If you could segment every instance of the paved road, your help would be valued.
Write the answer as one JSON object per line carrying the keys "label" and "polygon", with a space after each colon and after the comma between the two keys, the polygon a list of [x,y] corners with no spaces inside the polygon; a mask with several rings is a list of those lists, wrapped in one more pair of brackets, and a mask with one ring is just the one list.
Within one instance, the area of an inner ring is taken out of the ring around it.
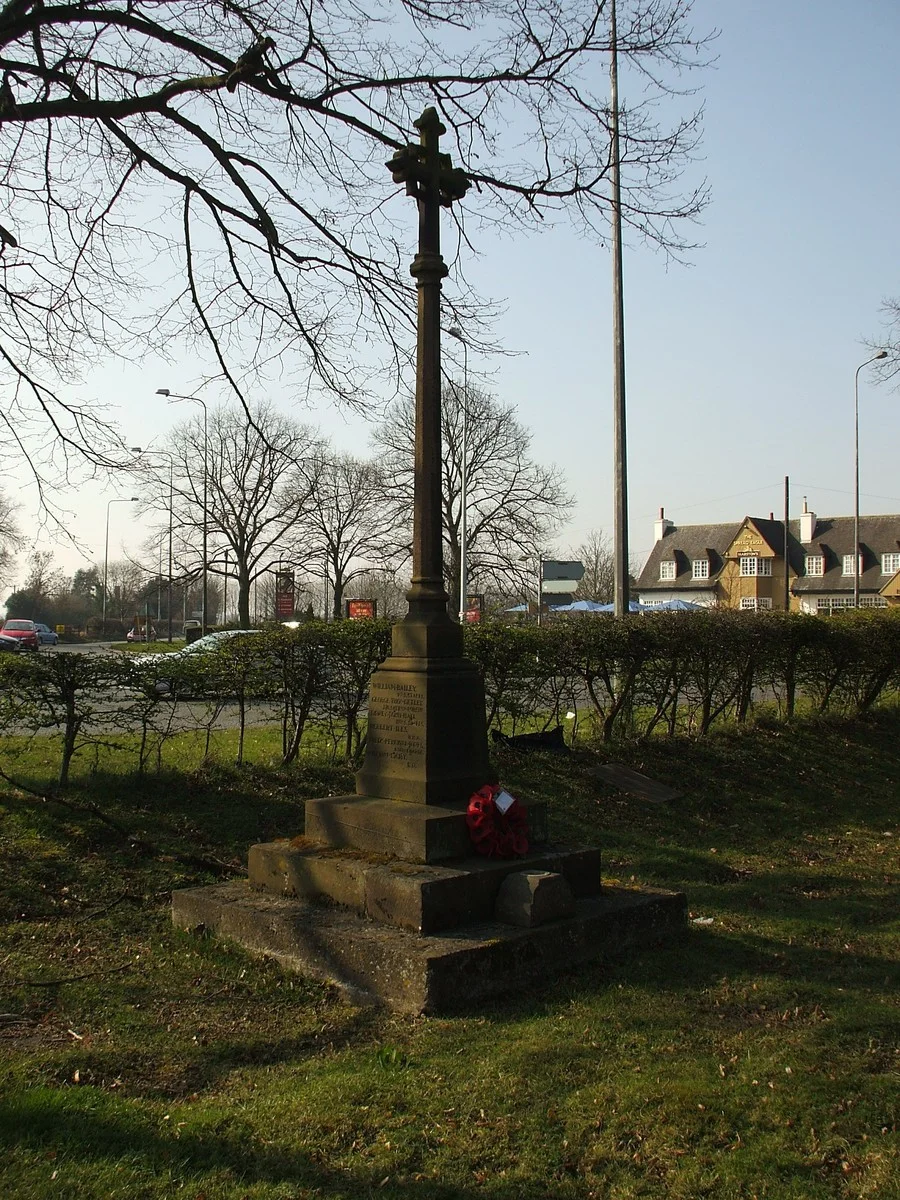
{"label": "paved road", "polygon": [[46,646],[41,648],[43,652],[94,653],[114,653],[113,646],[121,644],[121,639],[117,642],[70,643],[60,643],[55,647]]}
{"label": "paved road", "polygon": [[[157,723],[164,722],[171,711],[172,717],[171,729],[181,731],[206,728],[211,712],[210,703],[185,700],[174,702],[162,698],[160,702]],[[112,648],[120,642],[60,643],[55,647],[42,645],[39,653],[120,654]],[[280,707],[269,702],[247,705],[246,722],[247,727],[268,725],[280,721]],[[223,706],[212,725],[213,729],[233,729],[239,727],[240,717],[236,702],[230,700],[223,702]],[[105,723],[100,722],[91,732],[110,732],[121,731],[122,727],[113,722]],[[124,707],[133,697],[130,692],[122,691],[117,698]],[[24,727],[20,729],[10,728],[6,732],[24,734],[28,731]],[[140,729],[140,721],[135,721],[131,728]],[[39,731],[44,734],[55,733],[53,729]]]}

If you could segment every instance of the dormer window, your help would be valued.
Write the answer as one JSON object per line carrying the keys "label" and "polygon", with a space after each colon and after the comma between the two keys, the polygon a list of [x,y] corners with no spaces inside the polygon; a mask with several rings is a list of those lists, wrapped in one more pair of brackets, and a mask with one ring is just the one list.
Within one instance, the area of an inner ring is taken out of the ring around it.
{"label": "dormer window", "polygon": [[[854,555],[843,555],[842,575],[847,576],[855,576],[854,561]],[[862,555],[858,556],[858,570],[861,575],[864,569]]]}
{"label": "dormer window", "polygon": [[692,565],[692,577],[694,580],[703,579],[708,579],[710,575],[710,564],[708,558],[694,559]]}
{"label": "dormer window", "polygon": [[882,575],[892,575],[900,570],[900,553],[886,553],[882,555]]}
{"label": "dormer window", "polygon": [[824,576],[824,555],[806,555],[805,560],[805,573],[807,576],[818,577]]}
{"label": "dormer window", "polygon": [[676,579],[676,564],[674,560],[662,560],[660,563],[660,572],[659,577],[661,581],[672,581]]}

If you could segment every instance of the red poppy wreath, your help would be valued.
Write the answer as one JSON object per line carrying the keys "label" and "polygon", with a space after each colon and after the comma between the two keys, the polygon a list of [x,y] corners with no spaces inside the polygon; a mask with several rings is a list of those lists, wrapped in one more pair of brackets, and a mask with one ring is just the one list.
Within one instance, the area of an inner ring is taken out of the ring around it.
{"label": "red poppy wreath", "polygon": [[509,858],[523,856],[529,851],[527,817],[523,806],[499,785],[485,785],[472,795],[469,802],[466,817],[470,838],[477,853],[488,857],[499,858]]}

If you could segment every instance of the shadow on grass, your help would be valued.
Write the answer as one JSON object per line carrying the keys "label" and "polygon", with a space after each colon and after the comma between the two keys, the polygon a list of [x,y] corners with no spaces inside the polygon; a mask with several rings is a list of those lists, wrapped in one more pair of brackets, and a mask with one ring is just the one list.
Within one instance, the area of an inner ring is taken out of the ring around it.
{"label": "shadow on grass", "polygon": [[[264,1144],[244,1115],[218,1115],[206,1128],[186,1130],[148,1115],[89,1088],[58,1093],[36,1087],[13,1102],[0,1103],[0,1145],[36,1150],[53,1149],[60,1164],[66,1160],[91,1168],[92,1176],[100,1180],[123,1160],[133,1166],[135,1161],[149,1176],[171,1175],[173,1184],[203,1187],[205,1174],[213,1172],[218,1195],[224,1173],[236,1187],[255,1184],[290,1185],[314,1189],[316,1194],[351,1198],[376,1195],[397,1200],[459,1200],[485,1194],[484,1186],[443,1184],[432,1178],[416,1180],[405,1175],[384,1179],[386,1169],[363,1165],[341,1171],[321,1164],[318,1153],[277,1144],[277,1129],[270,1144]],[[490,1193],[496,1200],[547,1200],[548,1195],[580,1194],[560,1189],[548,1194],[546,1181],[518,1181],[492,1186]]]}

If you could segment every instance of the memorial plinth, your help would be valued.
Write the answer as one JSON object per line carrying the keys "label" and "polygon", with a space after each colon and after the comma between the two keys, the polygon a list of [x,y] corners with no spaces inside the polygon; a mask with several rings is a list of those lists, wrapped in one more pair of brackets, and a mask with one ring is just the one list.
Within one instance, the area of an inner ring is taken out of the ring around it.
{"label": "memorial plinth", "polygon": [[462,657],[461,631],[446,617],[448,636],[441,640],[455,653],[440,657],[397,654],[423,632],[415,626],[396,625],[393,653],[373,674],[370,685],[365,763],[356,778],[359,795],[382,797],[419,804],[460,804],[492,778],[487,745],[483,683],[476,666]]}

